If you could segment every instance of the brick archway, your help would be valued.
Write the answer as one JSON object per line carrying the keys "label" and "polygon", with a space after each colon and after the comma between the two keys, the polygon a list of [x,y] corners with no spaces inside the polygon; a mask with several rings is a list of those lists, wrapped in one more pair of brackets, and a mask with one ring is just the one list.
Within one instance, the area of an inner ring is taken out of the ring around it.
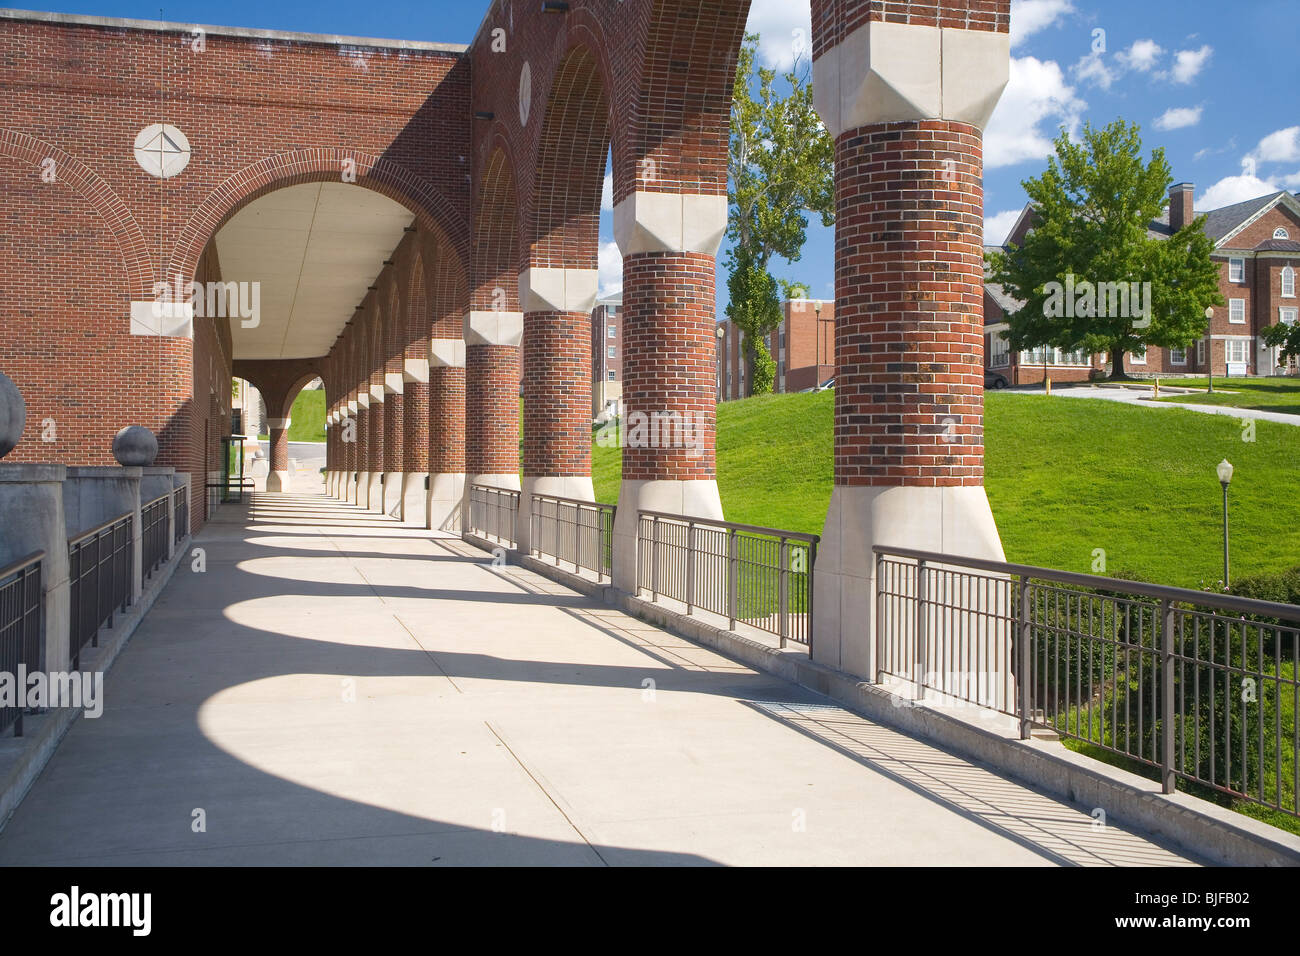
{"label": "brick archway", "polygon": [[394,161],[356,149],[337,147],[295,150],[271,156],[232,175],[209,194],[188,219],[177,240],[168,262],[167,275],[192,276],[204,249],[221,228],[239,209],[260,197],[281,188],[310,182],[341,181],[345,169],[355,174],[355,185],[381,193],[410,210],[421,228],[439,236],[462,261],[467,261],[470,233],[468,227],[441,192]]}
{"label": "brick archway", "polygon": [[148,246],[139,225],[125,204],[105,181],[78,159],[47,142],[16,130],[0,128],[0,156],[7,156],[40,168],[47,159],[55,161],[54,173],[58,181],[68,184],[96,210],[114,236],[121,254],[131,289],[130,294],[143,299],[150,295],[156,278],[152,260],[146,250]]}

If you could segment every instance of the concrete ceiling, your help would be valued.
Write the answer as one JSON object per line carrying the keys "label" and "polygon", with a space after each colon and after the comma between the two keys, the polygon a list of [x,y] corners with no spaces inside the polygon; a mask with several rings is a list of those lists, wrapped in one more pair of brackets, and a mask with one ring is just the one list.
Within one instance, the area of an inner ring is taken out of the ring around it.
{"label": "concrete ceiling", "polygon": [[340,182],[322,182],[286,187],[265,195],[245,206],[220,229],[215,238],[223,282],[260,282],[260,314],[258,326],[245,329],[239,320],[231,318],[234,357],[242,359],[310,358],[326,355],[364,297],[415,217],[405,207],[370,189]]}

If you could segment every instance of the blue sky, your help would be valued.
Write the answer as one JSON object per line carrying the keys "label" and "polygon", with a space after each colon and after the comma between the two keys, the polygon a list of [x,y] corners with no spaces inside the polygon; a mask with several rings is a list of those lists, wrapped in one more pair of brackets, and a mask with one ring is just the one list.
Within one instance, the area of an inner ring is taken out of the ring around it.
{"label": "blue sky", "polygon": [[[1147,147],[1164,146],[1177,180],[1194,182],[1197,209],[1228,204],[1285,188],[1300,192],[1300,124],[1295,57],[1300,31],[1300,3],[1286,0],[1012,0],[1013,54],[1011,82],[986,133],[986,241],[1000,242],[1025,202],[1021,181],[1040,172],[1059,126],[1076,131],[1085,120],[1101,126],[1119,116],[1141,124]],[[488,5],[484,2],[359,3],[328,0],[268,4],[247,2],[155,4],[101,0],[89,3],[59,3],[60,12],[446,42],[470,42]],[[762,55],[770,65],[786,66],[797,30],[810,34],[808,0],[753,0],[749,26],[763,36]],[[833,297],[833,233],[813,221],[801,262],[773,264],[776,275],[808,283],[814,297]],[[608,210],[602,217],[602,288],[611,292],[621,285],[621,270]],[[720,270],[718,312],[725,307],[725,276]]]}

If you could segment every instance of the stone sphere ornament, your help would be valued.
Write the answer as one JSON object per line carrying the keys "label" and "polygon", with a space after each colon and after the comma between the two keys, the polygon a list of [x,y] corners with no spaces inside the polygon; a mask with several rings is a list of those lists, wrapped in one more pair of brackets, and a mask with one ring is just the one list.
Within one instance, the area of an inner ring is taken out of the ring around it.
{"label": "stone sphere ornament", "polygon": [[25,426],[26,414],[25,402],[15,383],[4,373],[0,371],[0,459],[7,454],[18,444]]}
{"label": "stone sphere ornament", "polygon": [[149,466],[153,464],[158,452],[158,442],[152,431],[143,426],[134,425],[125,427],[116,434],[112,444],[114,458],[123,466]]}

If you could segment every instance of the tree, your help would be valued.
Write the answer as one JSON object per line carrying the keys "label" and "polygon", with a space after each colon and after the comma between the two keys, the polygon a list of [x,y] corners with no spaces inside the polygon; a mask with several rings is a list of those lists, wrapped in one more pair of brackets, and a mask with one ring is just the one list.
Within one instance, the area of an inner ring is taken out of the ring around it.
{"label": "tree", "polygon": [[1282,346],[1281,358],[1283,362],[1295,357],[1300,357],[1300,323],[1280,323],[1262,329],[1262,338],[1269,346]]}
{"label": "tree", "polygon": [[775,368],[763,339],[780,323],[781,311],[769,265],[773,255],[797,262],[805,245],[809,211],[818,214],[826,227],[834,224],[833,143],[814,109],[808,63],[798,50],[792,68],[781,77],[790,90],[787,96],[777,94],[777,71],[756,66],[758,36],[750,34],[741,47],[734,86],[729,149],[728,237],[733,245],[728,257],[730,303],[726,312],[745,332],[745,351],[750,395],[770,390]]}
{"label": "tree", "polygon": [[1205,307],[1224,304],[1218,289],[1218,271],[1210,257],[1213,246],[1205,232],[1203,215],[1165,240],[1149,236],[1148,226],[1163,210],[1172,176],[1162,148],[1155,149],[1144,164],[1140,128],[1118,120],[1099,131],[1087,123],[1080,142],[1073,142],[1063,130],[1054,143],[1055,152],[1042,176],[1022,183],[1035,209],[1035,225],[1022,244],[989,254],[990,277],[1024,306],[1007,316],[1007,338],[1013,351],[1041,346],[1109,353],[1112,364],[1111,379],[1125,378],[1124,355],[1154,347],[1186,348],[1206,333]]}

